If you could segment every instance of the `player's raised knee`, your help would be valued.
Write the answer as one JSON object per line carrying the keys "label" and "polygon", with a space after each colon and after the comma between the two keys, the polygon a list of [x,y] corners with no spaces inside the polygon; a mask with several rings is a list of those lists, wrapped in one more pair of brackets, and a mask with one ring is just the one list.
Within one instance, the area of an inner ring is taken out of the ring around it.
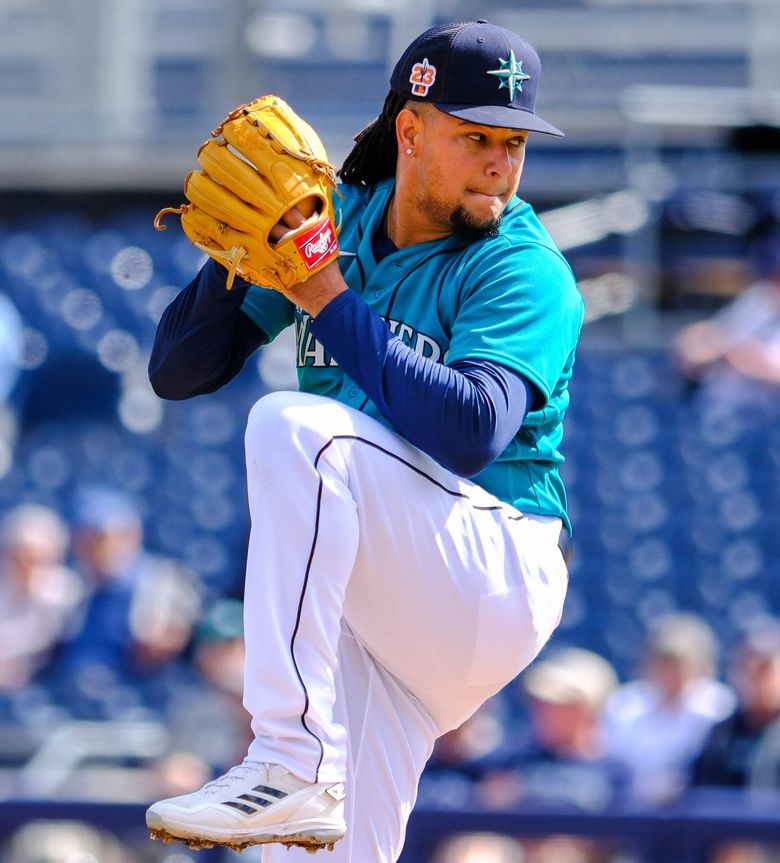
{"label": "player's raised knee", "polygon": [[293,403],[298,393],[285,391],[277,391],[269,394],[258,400],[252,407],[248,416],[246,430],[247,438],[266,434],[275,427],[288,425],[288,421],[285,417],[286,409]]}
{"label": "player's raised knee", "polygon": [[319,414],[318,408],[332,404],[329,400],[309,394],[293,391],[278,391],[266,395],[253,405],[248,416],[245,439],[247,446],[263,447],[268,452],[276,452],[276,447],[294,438],[301,430],[309,428],[315,431],[322,428],[325,424]]}

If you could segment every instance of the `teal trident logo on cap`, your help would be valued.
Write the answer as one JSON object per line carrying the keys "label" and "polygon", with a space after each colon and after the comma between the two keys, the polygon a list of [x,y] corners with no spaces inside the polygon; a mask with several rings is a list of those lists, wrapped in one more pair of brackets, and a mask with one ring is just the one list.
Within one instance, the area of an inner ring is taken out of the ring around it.
{"label": "teal trident logo on cap", "polygon": [[514,51],[510,50],[509,58],[506,60],[499,57],[500,67],[496,70],[488,70],[487,74],[494,75],[501,79],[499,85],[499,89],[508,88],[510,101],[514,98],[515,90],[522,93],[522,82],[530,79],[530,76],[522,72],[522,61],[517,61],[514,54]]}

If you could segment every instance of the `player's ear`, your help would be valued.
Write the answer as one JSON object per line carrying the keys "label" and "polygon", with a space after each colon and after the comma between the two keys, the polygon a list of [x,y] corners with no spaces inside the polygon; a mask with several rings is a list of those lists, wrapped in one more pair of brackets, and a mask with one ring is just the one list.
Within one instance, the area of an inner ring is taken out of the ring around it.
{"label": "player's ear", "polygon": [[410,149],[413,153],[419,141],[418,139],[422,126],[422,113],[417,106],[407,102],[397,115],[395,123],[396,129],[396,135],[399,153],[405,153]]}

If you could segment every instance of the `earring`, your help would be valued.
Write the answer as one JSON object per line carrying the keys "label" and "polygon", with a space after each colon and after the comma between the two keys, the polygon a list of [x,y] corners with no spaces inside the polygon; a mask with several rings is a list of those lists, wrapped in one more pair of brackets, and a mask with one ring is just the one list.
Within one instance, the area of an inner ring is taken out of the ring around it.
{"label": "earring", "polygon": [[406,150],[406,154],[411,156],[413,154],[413,150],[411,148],[407,148]]}

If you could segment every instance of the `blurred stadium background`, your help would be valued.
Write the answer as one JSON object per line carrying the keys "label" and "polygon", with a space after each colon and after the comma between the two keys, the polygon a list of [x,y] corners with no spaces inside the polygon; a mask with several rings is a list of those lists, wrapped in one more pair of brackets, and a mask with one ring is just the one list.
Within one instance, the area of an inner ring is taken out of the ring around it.
{"label": "blurred stadium background", "polygon": [[[583,646],[609,658],[624,680],[635,673],[645,629],[659,614],[678,609],[696,611],[712,625],[726,654],[744,622],[756,614],[780,614],[780,390],[767,389],[749,403],[699,398],[674,364],[670,345],[681,327],[716,310],[755,280],[747,247],[755,224],[780,220],[780,3],[776,0],[123,0],[0,0],[0,292],[13,302],[22,323],[22,342],[0,417],[0,515],[22,502],[44,504],[72,521],[75,493],[89,483],[121,491],[138,506],[148,551],[182,561],[197,578],[201,617],[222,601],[240,598],[247,527],[242,459],[242,431],[249,406],[266,391],[294,385],[290,341],[265,348],[224,391],[185,403],[162,403],[150,390],[145,369],[157,320],[165,306],[192,275],[202,259],[176,228],[157,235],[151,225],[158,206],[180,202],[182,177],[194,166],[197,145],[232,106],[263,93],[279,93],[319,130],[333,160],[340,164],[355,133],[379,110],[393,61],[412,37],[433,23],[482,17],[520,31],[539,49],[545,70],[538,104],[544,116],[568,133],[563,141],[532,140],[522,187],[575,268],[588,308],[564,444],[576,542],[570,596],[556,642]],[[0,690],[0,785],[4,863],[124,859],[186,861],[187,855],[136,843],[119,851],[94,839],[41,822],[31,839],[22,825],[45,810],[12,806],[18,799],[143,801],[154,795],[153,772],[175,747],[157,686],[88,676],[37,680]],[[76,813],[98,827],[123,820],[110,807]]]}

